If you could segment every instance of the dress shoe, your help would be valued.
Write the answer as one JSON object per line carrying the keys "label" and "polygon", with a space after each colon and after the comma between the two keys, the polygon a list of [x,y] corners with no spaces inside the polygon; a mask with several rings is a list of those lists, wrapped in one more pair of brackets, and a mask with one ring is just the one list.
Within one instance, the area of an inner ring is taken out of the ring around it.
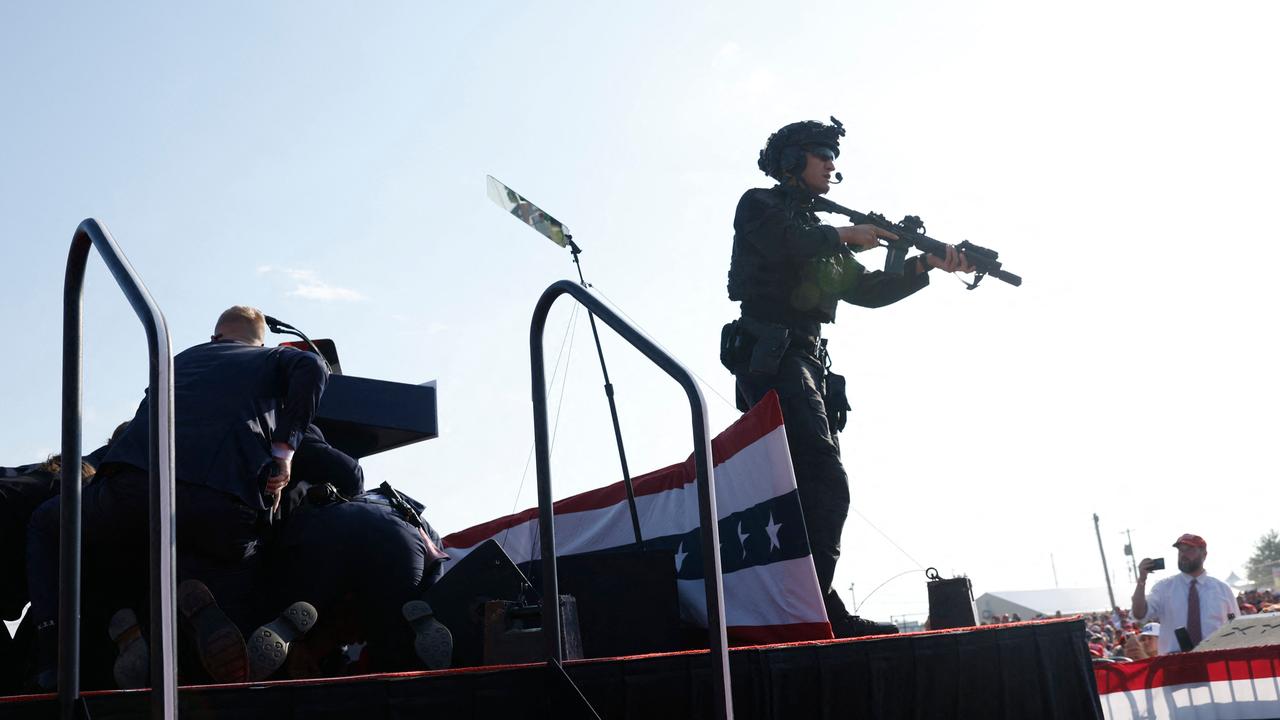
{"label": "dress shoe", "polygon": [[116,612],[111,619],[108,628],[110,637],[117,644],[118,654],[112,670],[118,689],[134,689],[147,687],[149,679],[150,660],[148,644],[142,636],[137,617],[133,610],[125,608]]}
{"label": "dress shoe", "polygon": [[179,610],[185,619],[195,644],[197,653],[205,670],[215,682],[230,683],[245,682],[248,678],[248,654],[242,633],[219,606],[208,588],[198,580],[191,579],[179,584],[177,597]]}
{"label": "dress shoe", "polygon": [[436,670],[451,667],[453,640],[450,630],[437,620],[429,604],[421,600],[411,600],[402,607],[402,614],[415,631],[415,653],[428,669]]}
{"label": "dress shoe", "polygon": [[308,603],[300,601],[294,603],[287,608],[274,620],[260,627],[251,634],[248,646],[250,668],[249,675],[251,681],[262,681],[275,674],[287,659],[290,645],[313,627],[317,619],[317,610]]}

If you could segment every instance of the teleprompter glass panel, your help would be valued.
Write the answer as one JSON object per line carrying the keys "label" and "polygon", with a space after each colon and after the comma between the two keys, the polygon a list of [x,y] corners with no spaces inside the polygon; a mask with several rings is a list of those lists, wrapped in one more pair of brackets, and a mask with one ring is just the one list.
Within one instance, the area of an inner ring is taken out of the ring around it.
{"label": "teleprompter glass panel", "polygon": [[487,194],[493,202],[561,247],[567,247],[567,238],[572,235],[567,227],[532,203],[491,176],[487,176]]}

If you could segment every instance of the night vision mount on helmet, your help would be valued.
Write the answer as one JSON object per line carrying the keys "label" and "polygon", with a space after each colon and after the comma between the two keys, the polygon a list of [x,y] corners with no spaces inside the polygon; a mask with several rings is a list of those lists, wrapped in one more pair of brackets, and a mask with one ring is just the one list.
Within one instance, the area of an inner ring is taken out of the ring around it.
{"label": "night vision mount on helmet", "polygon": [[839,139],[846,134],[843,123],[831,116],[831,126],[815,121],[805,121],[788,124],[772,134],[759,154],[758,166],[764,173],[781,182],[787,174],[796,175],[804,168],[806,148],[814,146],[824,146],[831,149],[835,157],[839,156]]}

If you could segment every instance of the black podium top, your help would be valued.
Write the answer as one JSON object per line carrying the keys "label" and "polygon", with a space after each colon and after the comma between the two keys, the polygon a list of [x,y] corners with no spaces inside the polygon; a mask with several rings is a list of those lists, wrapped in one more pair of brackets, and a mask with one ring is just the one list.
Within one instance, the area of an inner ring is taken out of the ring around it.
{"label": "black podium top", "polygon": [[336,374],[330,376],[314,421],[332,446],[357,459],[438,436],[436,389],[431,386],[401,383]]}

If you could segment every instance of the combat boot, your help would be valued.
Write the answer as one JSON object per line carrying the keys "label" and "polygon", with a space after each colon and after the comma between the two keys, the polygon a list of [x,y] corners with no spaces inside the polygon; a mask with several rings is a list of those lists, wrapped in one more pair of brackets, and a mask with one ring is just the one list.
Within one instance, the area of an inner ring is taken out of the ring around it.
{"label": "combat boot", "polygon": [[887,623],[879,623],[865,619],[855,615],[845,615],[844,617],[835,619],[831,623],[833,633],[836,638],[851,638],[882,635],[898,634],[899,630],[895,625]]}

